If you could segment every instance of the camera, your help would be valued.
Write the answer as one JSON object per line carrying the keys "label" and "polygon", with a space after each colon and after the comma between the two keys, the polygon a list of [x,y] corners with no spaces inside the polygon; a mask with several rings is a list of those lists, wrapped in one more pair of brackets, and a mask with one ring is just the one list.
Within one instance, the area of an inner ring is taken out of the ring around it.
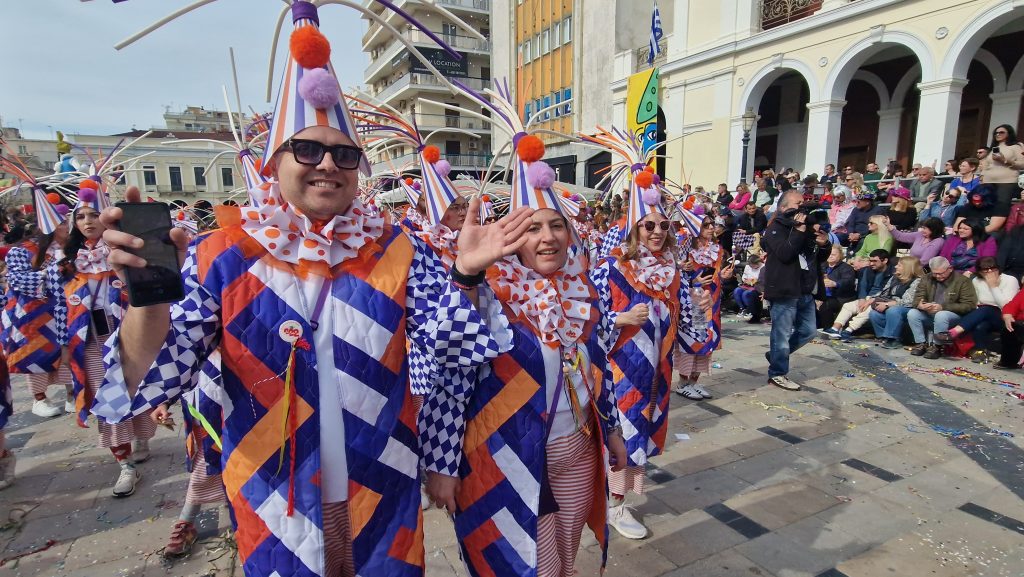
{"label": "camera", "polygon": [[807,202],[802,204],[797,208],[786,212],[783,216],[793,219],[797,213],[806,215],[804,222],[808,227],[809,230],[813,229],[814,225],[818,225],[818,229],[828,234],[831,230],[831,223],[829,217],[828,211],[816,202]]}

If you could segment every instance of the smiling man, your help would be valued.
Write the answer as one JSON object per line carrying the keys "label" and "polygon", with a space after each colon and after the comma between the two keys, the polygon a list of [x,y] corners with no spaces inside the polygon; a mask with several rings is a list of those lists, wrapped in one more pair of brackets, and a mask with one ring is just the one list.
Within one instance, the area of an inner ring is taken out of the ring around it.
{"label": "smiling man", "polygon": [[[259,204],[221,217],[221,228],[195,240],[184,256],[185,299],[178,304],[129,309],[107,356],[108,370],[94,412],[107,421],[121,421],[193,388],[200,366],[215,349],[221,352],[224,390],[223,473],[226,491],[233,508],[239,554],[246,576],[422,575],[423,557],[416,413],[408,388],[407,341],[413,341],[434,358],[439,371],[453,381],[503,351],[490,336],[473,303],[485,269],[498,259],[517,250],[530,223],[530,209],[520,210],[485,228],[474,218],[463,226],[458,257],[448,273],[426,245],[414,242],[358,198],[358,169],[369,170],[341,90],[326,99],[323,90],[338,87],[336,78],[318,84],[319,94],[305,90],[299,78],[330,74],[329,67],[313,66],[292,37],[292,58],[286,65],[263,166],[270,179],[268,186],[250,191]],[[110,229],[104,237],[113,248],[109,260],[119,271],[145,263],[122,248],[140,248],[141,240]],[[297,31],[309,36],[318,23],[315,5],[297,0],[291,7]],[[112,225],[123,216],[117,208],[104,212],[103,220]],[[183,250],[183,235],[172,236]]]}

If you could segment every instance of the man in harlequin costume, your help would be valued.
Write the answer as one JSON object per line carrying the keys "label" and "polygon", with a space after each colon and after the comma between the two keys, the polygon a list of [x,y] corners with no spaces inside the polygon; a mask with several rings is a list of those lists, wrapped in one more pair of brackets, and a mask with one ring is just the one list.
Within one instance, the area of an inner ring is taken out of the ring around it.
{"label": "man in harlequin costume", "polygon": [[[260,204],[221,219],[220,228],[197,238],[182,257],[186,298],[177,304],[129,309],[118,333],[109,340],[107,379],[93,413],[115,422],[153,407],[195,384],[197,370],[219,347],[224,391],[222,476],[235,519],[238,553],[246,576],[422,576],[424,560],[416,417],[408,387],[406,347],[410,338],[430,353],[443,374],[482,363],[503,351],[488,332],[472,301],[485,268],[520,246],[531,215],[525,208],[490,226],[465,226],[450,276],[436,275],[435,255],[417,249],[398,227],[389,226],[358,199],[357,170],[370,170],[330,63],[328,42],[319,31],[315,5],[298,0],[292,4],[294,31],[262,168],[271,178],[259,192]],[[111,261],[117,269],[144,264],[123,248],[140,246],[141,240],[110,230]],[[112,224],[122,215],[115,207],[103,215]],[[183,231],[174,230],[171,237],[184,249]]]}

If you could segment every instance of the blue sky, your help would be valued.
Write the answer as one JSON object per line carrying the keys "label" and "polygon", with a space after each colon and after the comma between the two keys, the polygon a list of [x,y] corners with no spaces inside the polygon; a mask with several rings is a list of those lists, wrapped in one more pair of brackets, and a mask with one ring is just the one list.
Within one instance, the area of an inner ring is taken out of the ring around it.
{"label": "blue sky", "polygon": [[[221,85],[226,85],[234,105],[229,46],[235,49],[243,106],[266,112],[272,105],[266,103],[266,82],[273,31],[277,16],[284,3],[280,0],[218,0],[181,17],[118,52],[113,45],[173,11],[190,4],[192,0],[131,0],[116,4],[108,0],[3,0],[0,4],[0,22],[4,23],[5,54],[0,64],[0,116],[6,126],[20,127],[29,138],[51,138],[51,128],[67,133],[108,134],[163,125],[164,106],[181,111],[187,104],[224,109]],[[343,87],[359,85],[369,60],[359,44],[367,24],[356,11],[333,4],[320,10],[321,29],[332,43],[332,60]],[[291,21],[287,19],[279,48],[277,66],[286,47]],[[280,68],[274,73],[275,85]]]}

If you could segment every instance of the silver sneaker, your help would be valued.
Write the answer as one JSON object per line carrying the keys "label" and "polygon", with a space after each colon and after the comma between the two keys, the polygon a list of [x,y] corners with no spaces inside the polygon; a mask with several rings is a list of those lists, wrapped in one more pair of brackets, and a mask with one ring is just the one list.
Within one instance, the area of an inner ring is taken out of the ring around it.
{"label": "silver sneaker", "polygon": [[704,399],[710,399],[714,397],[704,388],[699,385],[695,384],[690,387]]}
{"label": "silver sneaker", "polygon": [[637,540],[642,539],[647,536],[648,530],[644,525],[634,518],[627,506],[623,503],[622,505],[609,507],[608,514],[608,524],[621,534],[625,538]]}
{"label": "silver sneaker", "polygon": [[37,416],[45,418],[50,418],[62,414],[61,408],[57,406],[49,404],[46,400],[37,400],[33,402],[32,413]]}
{"label": "silver sneaker", "polygon": [[704,397],[697,390],[695,385],[687,385],[685,386],[676,388],[676,392],[686,398],[692,400],[703,400]]}
{"label": "silver sneaker", "polygon": [[137,484],[141,479],[141,475],[135,467],[129,466],[122,466],[120,474],[113,488],[113,496],[116,498],[128,497],[134,493]]}
{"label": "silver sneaker", "polygon": [[784,389],[792,391],[797,391],[801,390],[801,386],[784,375],[777,376],[771,377],[768,380],[769,383]]}

